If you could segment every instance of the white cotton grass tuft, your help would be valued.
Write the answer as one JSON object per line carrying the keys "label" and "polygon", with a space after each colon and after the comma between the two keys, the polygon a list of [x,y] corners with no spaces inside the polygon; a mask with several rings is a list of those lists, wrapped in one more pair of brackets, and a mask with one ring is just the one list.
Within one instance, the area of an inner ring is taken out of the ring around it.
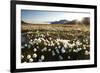
{"label": "white cotton grass tuft", "polygon": [[77,48],[78,51],[81,51],[83,49],[81,48]]}
{"label": "white cotton grass tuft", "polygon": [[37,41],[39,43],[41,43],[41,39],[39,37]]}
{"label": "white cotton grass tuft", "polygon": [[56,45],[52,42],[54,41],[51,41],[51,46],[52,46]]}
{"label": "white cotton grass tuft", "polygon": [[67,51],[63,48],[65,47],[62,47],[61,52],[61,53],[65,53]]}
{"label": "white cotton grass tuft", "polygon": [[30,57],[29,62],[33,62],[33,59],[31,58]]}
{"label": "white cotton grass tuft", "polygon": [[31,55],[27,55],[27,59],[30,59],[31,57]]}
{"label": "white cotton grass tuft", "polygon": [[61,47],[59,44],[58,48],[60,49]]}
{"label": "white cotton grass tuft", "polygon": [[35,48],[32,50],[35,52],[38,50]]}
{"label": "white cotton grass tuft", "polygon": [[64,48],[68,48],[68,45],[66,44],[64,44]]}
{"label": "white cotton grass tuft", "polygon": [[45,47],[41,50],[42,52],[47,51],[47,47]]}
{"label": "white cotton grass tuft", "polygon": [[51,46],[49,42],[48,45],[49,46]]}
{"label": "white cotton grass tuft", "polygon": [[41,55],[41,60],[44,60],[45,58],[45,56],[43,55]]}
{"label": "white cotton grass tuft", "polygon": [[55,49],[57,54],[59,54],[60,53],[58,49]]}
{"label": "white cotton grass tuft", "polygon": [[24,55],[21,55],[21,59],[25,58],[24,57]]}
{"label": "white cotton grass tuft", "polygon": [[37,38],[35,38],[34,40],[35,44],[37,42]]}
{"label": "white cotton grass tuft", "polygon": [[34,40],[31,39],[30,41],[32,42]]}
{"label": "white cotton grass tuft", "polygon": [[50,38],[49,36],[49,40],[52,40],[51,36]]}
{"label": "white cotton grass tuft", "polygon": [[86,49],[86,45],[83,45],[83,49],[85,50]]}
{"label": "white cotton grass tuft", "polygon": [[86,50],[85,53],[85,55],[89,55],[91,53]]}
{"label": "white cotton grass tuft", "polygon": [[77,49],[73,49],[73,52],[77,53],[79,51]]}
{"label": "white cotton grass tuft", "polygon": [[58,41],[57,43],[58,47],[60,44]]}
{"label": "white cotton grass tuft", "polygon": [[56,55],[54,51],[52,51],[52,56],[55,56]]}
{"label": "white cotton grass tuft", "polygon": [[40,44],[38,43],[37,41],[36,45]]}
{"label": "white cotton grass tuft", "polygon": [[60,54],[59,56],[59,59],[62,60],[63,60],[63,58]]}
{"label": "white cotton grass tuft", "polygon": [[33,45],[33,41],[32,38],[29,42],[29,44]]}
{"label": "white cotton grass tuft", "polygon": [[57,49],[57,47],[54,48]]}
{"label": "white cotton grass tuft", "polygon": [[[58,45],[61,44],[59,42],[63,43],[64,47],[66,48],[69,47],[67,46],[71,44],[67,43],[71,40],[69,40],[57,39],[57,41],[56,41]],[[58,44],[58,43],[59,43],[60,44]]]}
{"label": "white cotton grass tuft", "polygon": [[48,45],[45,41],[44,44],[46,47]]}
{"label": "white cotton grass tuft", "polygon": [[37,54],[35,52],[33,55],[33,58],[37,58]]}
{"label": "white cotton grass tuft", "polygon": [[81,43],[78,39],[76,42],[76,46],[77,44],[78,46],[82,44]]}
{"label": "white cotton grass tuft", "polygon": [[52,49],[48,49],[49,53],[51,50]]}
{"label": "white cotton grass tuft", "polygon": [[23,46],[27,47],[29,45],[26,44]]}

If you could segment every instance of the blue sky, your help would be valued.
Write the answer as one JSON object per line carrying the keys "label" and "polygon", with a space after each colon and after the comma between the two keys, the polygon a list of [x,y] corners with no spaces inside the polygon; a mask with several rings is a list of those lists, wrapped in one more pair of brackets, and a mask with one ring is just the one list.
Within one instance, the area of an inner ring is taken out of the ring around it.
{"label": "blue sky", "polygon": [[58,21],[63,19],[70,20],[78,19],[79,20],[83,18],[84,17],[86,17],[90,14],[82,13],[74,13],[68,12],[54,11],[46,11],[32,10],[21,10],[21,20],[22,20],[29,23],[41,23],[45,22]]}

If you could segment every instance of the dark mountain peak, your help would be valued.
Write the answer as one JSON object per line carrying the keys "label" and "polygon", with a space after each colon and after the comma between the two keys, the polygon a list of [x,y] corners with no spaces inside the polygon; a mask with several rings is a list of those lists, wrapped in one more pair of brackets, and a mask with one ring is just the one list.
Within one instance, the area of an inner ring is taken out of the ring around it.
{"label": "dark mountain peak", "polygon": [[25,23],[22,19],[21,22],[22,24],[26,24],[26,21]]}
{"label": "dark mountain peak", "polygon": [[51,22],[51,24],[67,24],[65,23],[70,22],[68,20],[64,19],[62,20]]}

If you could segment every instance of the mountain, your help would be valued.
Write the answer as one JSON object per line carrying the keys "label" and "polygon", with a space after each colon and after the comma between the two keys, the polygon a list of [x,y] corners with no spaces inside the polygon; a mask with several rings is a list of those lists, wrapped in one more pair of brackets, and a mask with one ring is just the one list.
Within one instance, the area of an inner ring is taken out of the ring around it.
{"label": "mountain", "polygon": [[90,18],[89,17],[85,17],[80,21],[79,21],[76,19],[70,21],[65,19],[64,19],[57,21],[45,22],[38,22],[34,23],[36,22],[32,23],[29,23],[22,20],[21,23],[24,24],[64,24],[68,25],[73,24],[74,25],[75,24],[79,24],[90,25]]}
{"label": "mountain", "polygon": [[57,21],[51,22],[51,24],[65,24],[69,22],[68,20],[61,20]]}
{"label": "mountain", "polygon": [[64,19],[65,20],[54,21],[49,23],[52,24],[79,24],[90,25],[90,18],[89,17],[85,17],[80,21],[76,20],[78,19],[72,20],[71,21]]}
{"label": "mountain", "polygon": [[57,21],[51,22],[51,24],[73,24],[77,23],[77,20],[71,20],[73,21],[65,20],[61,20]]}
{"label": "mountain", "polygon": [[21,23],[24,24],[28,24],[22,20]]}

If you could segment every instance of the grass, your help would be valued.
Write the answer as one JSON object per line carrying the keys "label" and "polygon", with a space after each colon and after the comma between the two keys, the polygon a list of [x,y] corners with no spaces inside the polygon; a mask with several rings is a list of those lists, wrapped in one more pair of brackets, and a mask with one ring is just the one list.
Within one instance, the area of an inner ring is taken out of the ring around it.
{"label": "grass", "polygon": [[[53,25],[49,24],[22,24],[21,28],[21,32],[25,38],[26,42],[21,43],[21,47],[22,46],[25,48],[21,48],[21,55],[25,56],[21,60],[22,63],[26,62],[30,63],[30,59],[27,59],[27,55],[31,55],[31,58],[33,54],[35,53],[39,56],[36,58],[32,58],[31,59],[35,60],[31,62],[37,62],[41,59],[41,55],[44,55],[46,59],[42,60],[43,62],[48,61],[55,61],[72,60],[85,60],[90,59],[90,55],[85,55],[85,52],[90,51],[90,28],[88,24],[87,26],[83,24],[84,25],[77,24],[71,25],[73,24],[68,25],[58,24],[60,25],[56,24],[51,24]],[[57,43],[55,41],[58,39],[70,40],[69,44],[71,44],[72,46],[73,43],[76,44],[76,41],[80,41],[81,45],[77,46],[78,45],[73,46],[73,48],[68,47],[63,49],[67,52],[63,53],[61,52],[63,47],[64,47],[64,46],[63,42],[57,42],[61,44],[59,45],[57,45]],[[35,39],[40,39],[42,40],[41,42],[37,44],[37,42],[35,42]],[[47,46],[49,45],[52,40],[55,45],[53,46]],[[77,48],[82,48],[81,50],[77,52],[73,52],[73,51],[79,49]],[[46,51],[42,52],[41,52],[44,48],[45,46],[47,49]],[[38,49],[37,50],[37,52],[33,52],[34,48]],[[56,53],[55,54],[53,57],[52,53],[53,54],[52,52]],[[49,43],[46,42],[46,40],[50,41],[49,42]],[[25,46],[26,43],[29,46]],[[48,51],[48,49],[51,49],[51,51]],[[49,44],[47,45],[45,45],[45,43]],[[60,52],[59,54],[57,51],[57,50]],[[43,40],[41,39],[44,39],[44,42]],[[60,48],[58,47],[61,46]],[[86,49],[83,48],[85,47]],[[43,35],[45,36],[42,36]]]}
{"label": "grass", "polygon": [[66,23],[66,25],[62,24],[22,24],[22,28],[21,26],[22,32],[25,31],[31,31],[38,30],[51,31],[65,31],[78,30],[85,31],[89,31],[89,26],[85,26],[83,23],[83,25],[77,24],[72,25],[74,24],[67,25]]}

